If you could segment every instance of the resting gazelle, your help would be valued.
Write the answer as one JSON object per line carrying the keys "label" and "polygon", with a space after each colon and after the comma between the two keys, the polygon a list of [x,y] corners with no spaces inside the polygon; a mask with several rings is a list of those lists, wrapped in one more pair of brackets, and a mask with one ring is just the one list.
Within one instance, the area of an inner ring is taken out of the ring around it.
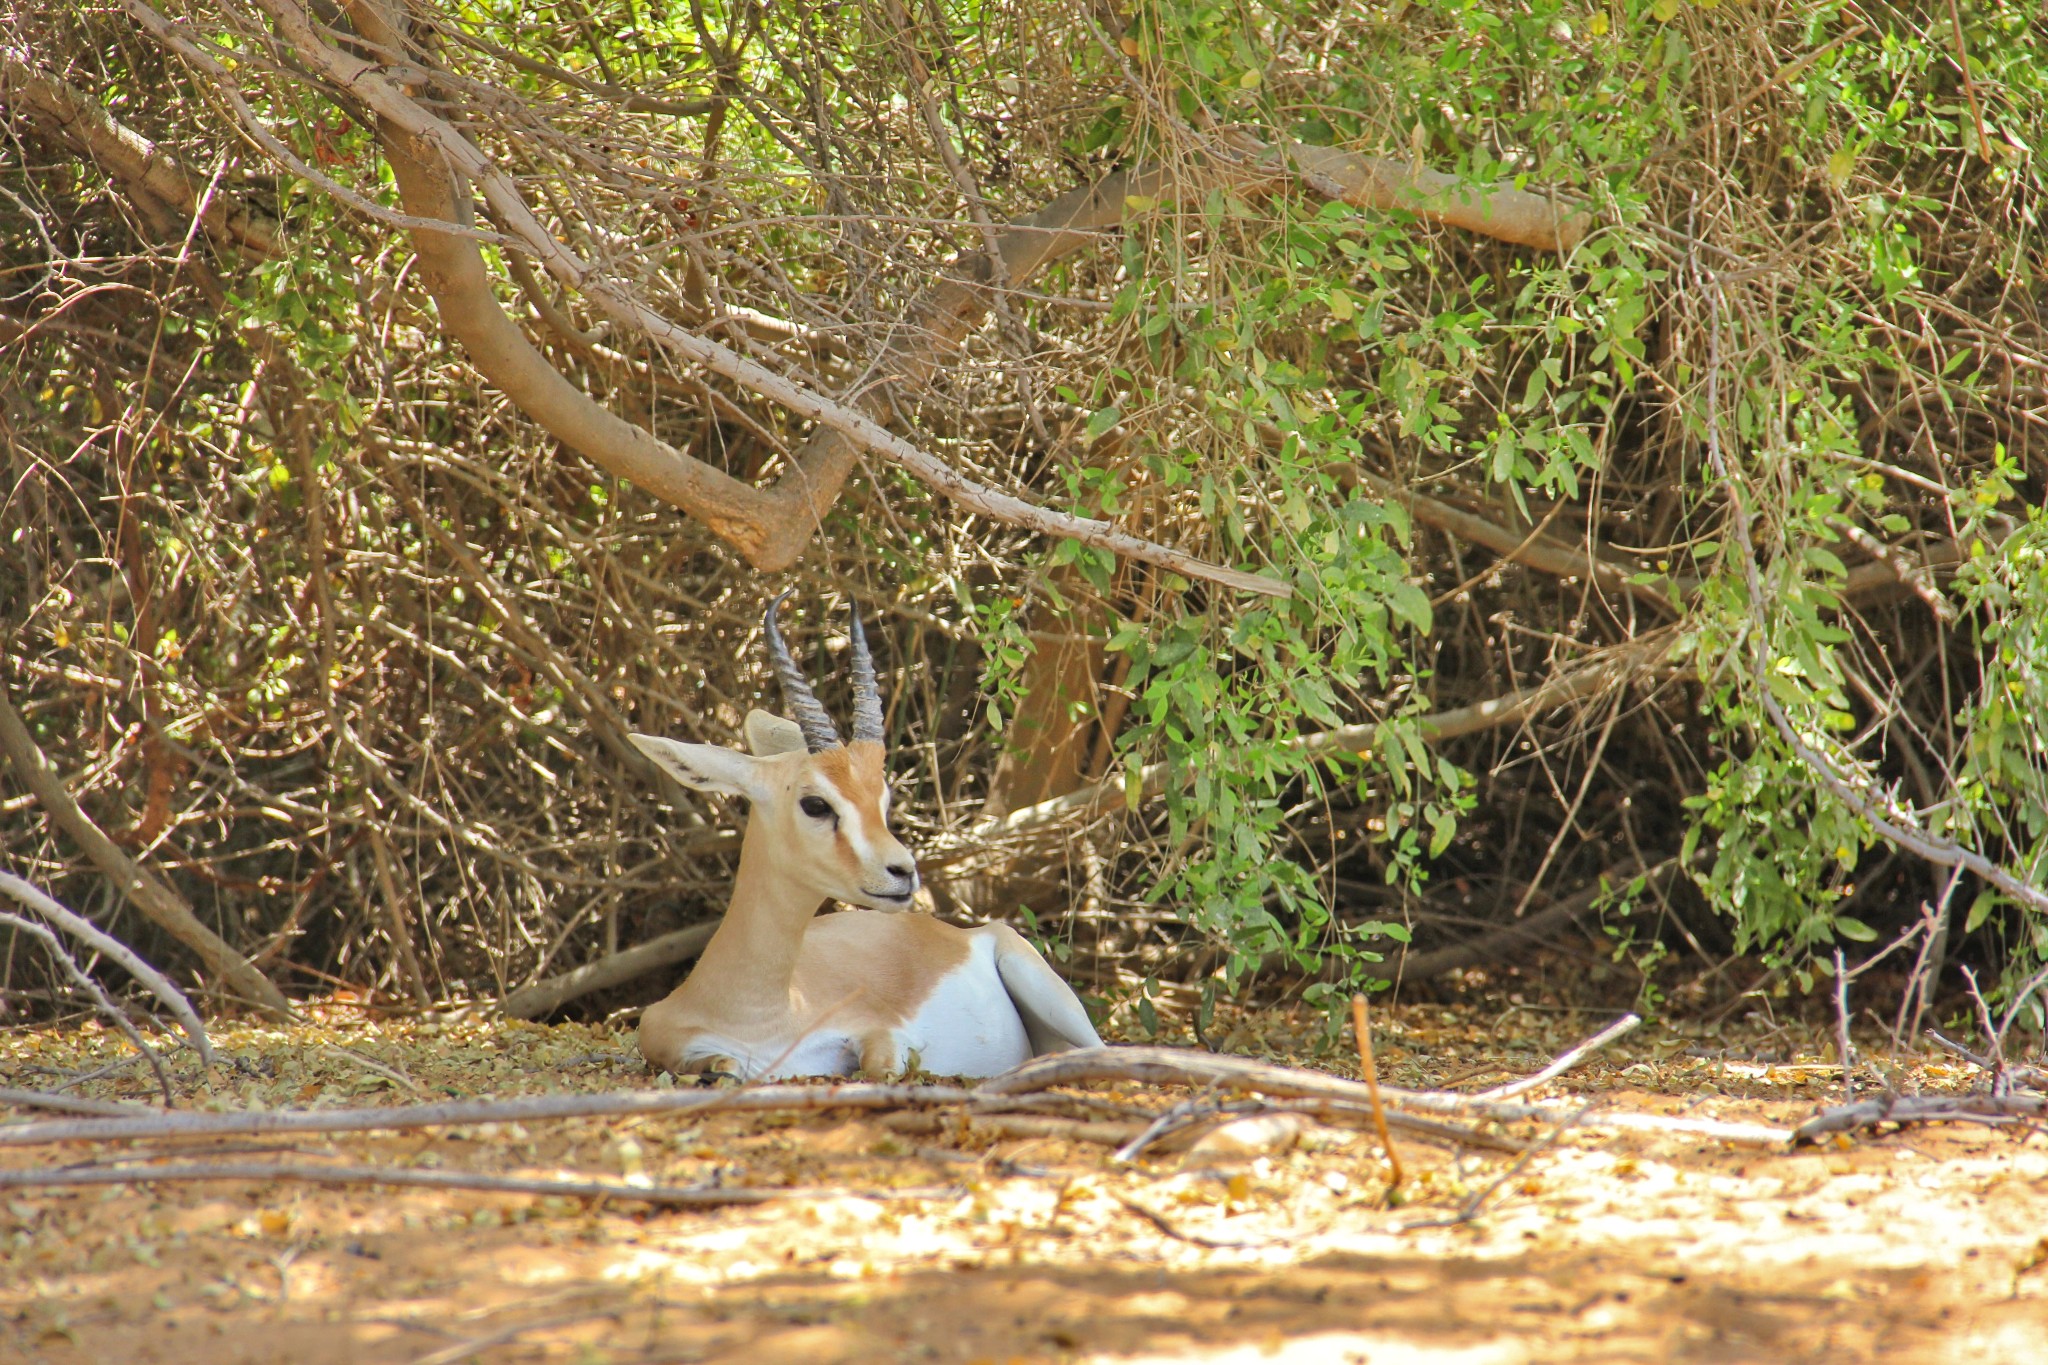
{"label": "resting gazelle", "polygon": [[686,981],[641,1017],[638,1045],[651,1066],[676,1073],[718,1072],[744,1079],[847,1074],[894,1075],[913,1067],[938,1075],[993,1076],[1042,1053],[1102,1045],[1077,996],[1027,941],[1005,924],[963,930],[922,914],[845,912],[815,917],[827,898],[879,912],[905,912],[920,884],[913,857],[888,829],[883,716],[873,666],[856,608],[850,628],[855,699],[852,743],[843,744],[780,636],[775,616],[786,592],[769,605],[764,620],[768,649],[795,721],[753,710],[743,726],[752,752],[633,734],[634,744],[687,788],[747,798],[749,811],[736,878],[726,916]]}

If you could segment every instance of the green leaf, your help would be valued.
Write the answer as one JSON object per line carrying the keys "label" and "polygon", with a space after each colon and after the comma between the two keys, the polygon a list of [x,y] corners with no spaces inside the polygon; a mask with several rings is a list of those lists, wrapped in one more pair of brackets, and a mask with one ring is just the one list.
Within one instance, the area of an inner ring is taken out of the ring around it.
{"label": "green leaf", "polygon": [[1428,595],[1419,588],[1411,584],[1399,583],[1392,587],[1388,595],[1388,605],[1395,615],[1410,625],[1420,634],[1429,634],[1433,624],[1433,613]]}

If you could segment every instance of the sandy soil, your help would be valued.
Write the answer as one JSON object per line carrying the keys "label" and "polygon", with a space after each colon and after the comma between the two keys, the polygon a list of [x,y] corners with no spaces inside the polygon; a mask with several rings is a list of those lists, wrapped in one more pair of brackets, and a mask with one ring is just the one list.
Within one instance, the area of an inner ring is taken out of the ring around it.
{"label": "sandy soil", "polygon": [[[2048,1359],[2048,1141],[2025,1132],[1954,1127],[1885,1135],[1793,1154],[1573,1130],[1516,1169],[1468,1224],[1451,1217],[1517,1158],[1401,1142],[1410,1184],[1390,1207],[1382,1154],[1366,1134],[1312,1125],[1293,1150],[1227,1157],[1164,1153],[1117,1167],[1106,1147],[1054,1138],[995,1141],[954,1131],[917,1137],[841,1113],[567,1121],[310,1140],[148,1144],[150,1155],[400,1165],[831,1191],[751,1207],[679,1212],[552,1198],[235,1181],[6,1191],[0,1199],[0,1359],[46,1362],[756,1362],[1241,1362],[1490,1365],[1576,1361],[2030,1362]],[[338,1007],[289,1032],[236,1025],[216,1034],[227,1063],[202,1077],[187,1055],[175,1074],[190,1107],[319,1106],[646,1085],[617,1038],[588,1028],[424,1021],[386,1023]],[[1808,1046],[1650,1029],[1550,1089],[1640,1111],[1792,1123],[1838,1093],[1839,1074]],[[1395,1083],[1481,1085],[1536,1066],[1599,1020],[1414,1008],[1390,1015],[1382,1065]],[[5,1084],[41,1086],[122,1054],[119,1040],[75,1029],[0,1035]],[[0,1170],[107,1162],[136,1150],[83,1144],[0,1151]],[[1286,1019],[1237,1029],[1233,1049],[1298,1060],[1310,1046]],[[1922,1060],[1894,1071],[1895,1082],[1938,1089],[1972,1082],[1962,1070]],[[146,1101],[145,1069],[135,1066],[72,1093]],[[1095,1092],[1157,1110],[1182,1095],[1122,1086]]]}

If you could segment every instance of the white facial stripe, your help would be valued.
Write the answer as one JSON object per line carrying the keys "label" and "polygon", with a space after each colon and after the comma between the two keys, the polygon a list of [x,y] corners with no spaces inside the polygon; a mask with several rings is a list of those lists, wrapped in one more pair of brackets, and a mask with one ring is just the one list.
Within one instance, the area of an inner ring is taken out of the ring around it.
{"label": "white facial stripe", "polygon": [[814,777],[817,785],[835,798],[835,809],[843,813],[839,831],[847,840],[857,860],[864,867],[872,861],[873,851],[865,830],[865,823],[857,806],[847,799],[843,791],[821,772]]}

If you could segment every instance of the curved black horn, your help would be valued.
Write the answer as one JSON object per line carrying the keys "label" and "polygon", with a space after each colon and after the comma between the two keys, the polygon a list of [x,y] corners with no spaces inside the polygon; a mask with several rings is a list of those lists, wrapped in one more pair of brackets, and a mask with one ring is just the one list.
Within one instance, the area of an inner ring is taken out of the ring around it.
{"label": "curved black horn", "polygon": [[790,594],[787,590],[771,601],[763,618],[772,666],[781,684],[787,703],[811,753],[841,747],[841,742],[828,715],[813,693],[779,632],[776,619],[778,608]]}
{"label": "curved black horn", "polygon": [[857,604],[849,601],[853,683],[853,740],[885,743],[884,720],[875,671]]}

